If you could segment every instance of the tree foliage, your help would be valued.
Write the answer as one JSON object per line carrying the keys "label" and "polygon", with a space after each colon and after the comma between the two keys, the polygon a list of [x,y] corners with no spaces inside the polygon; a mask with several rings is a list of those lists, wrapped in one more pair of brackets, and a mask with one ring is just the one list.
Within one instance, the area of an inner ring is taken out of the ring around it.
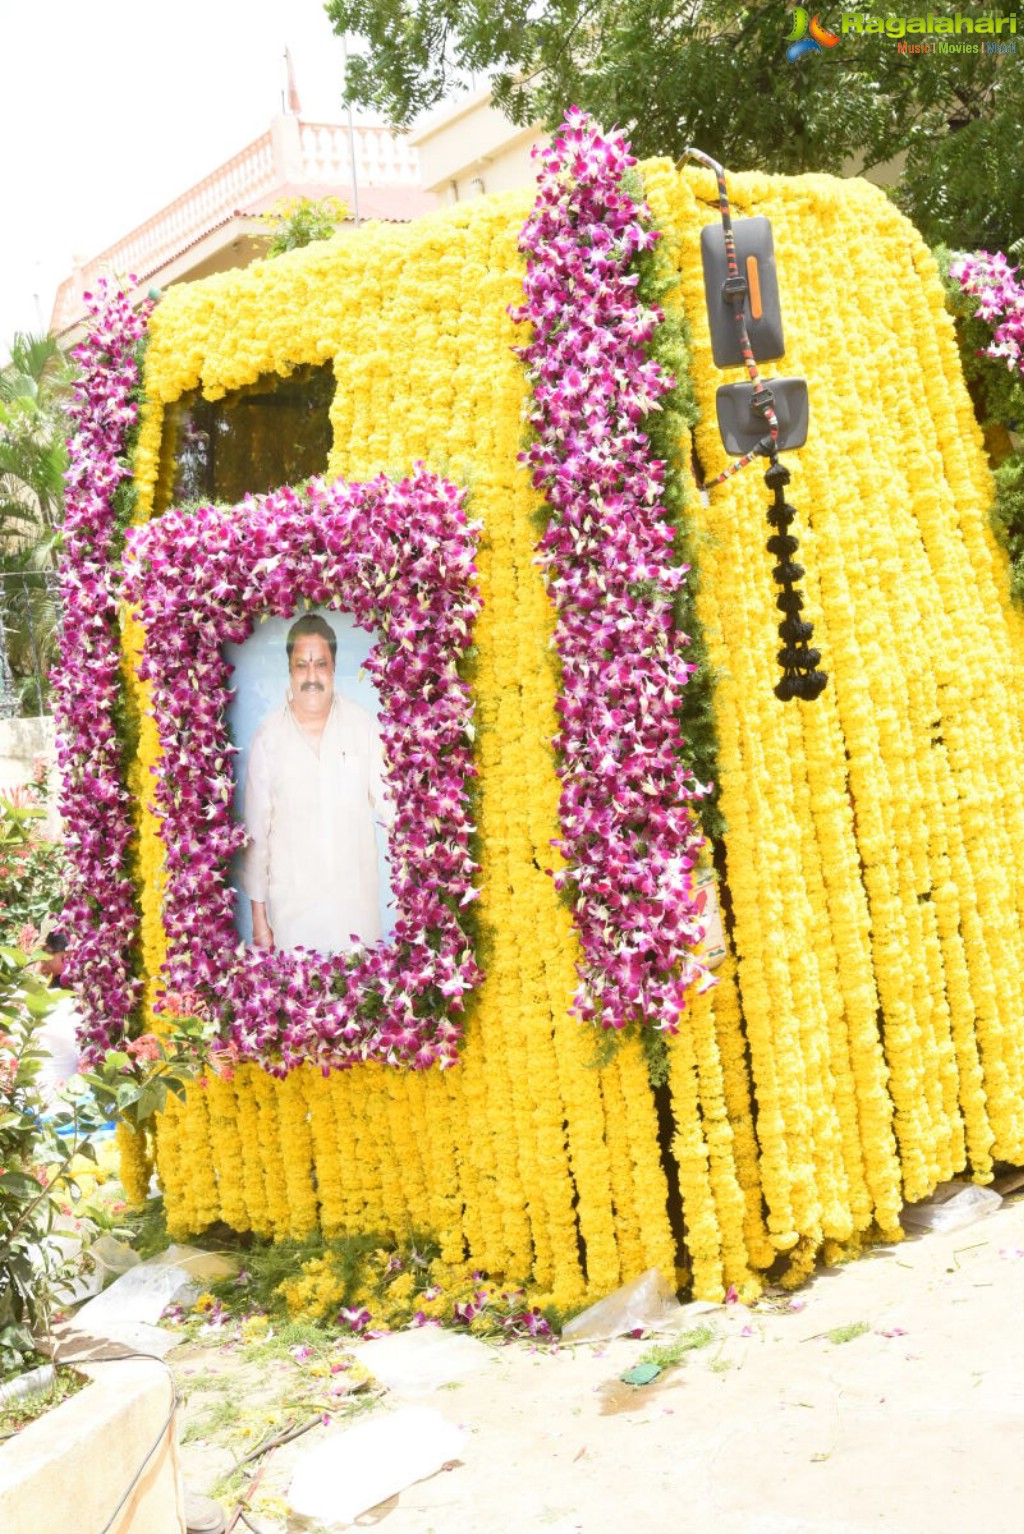
{"label": "tree foliage", "polygon": [[11,361],[0,372],[0,546],[6,552],[26,544],[36,544],[60,526],[63,502],[63,477],[67,461],[65,442],[67,424],[62,410],[73,372],[54,337],[17,334],[11,346]]}
{"label": "tree foliage", "polygon": [[288,252],[331,237],[347,215],[346,205],[334,196],[328,196],[319,201],[307,198],[287,200],[277,205],[267,217],[273,231],[266,258],[272,259]]}
{"label": "tree foliage", "polygon": [[14,707],[42,713],[47,689],[45,675],[56,656],[55,641],[56,613],[52,589],[63,507],[67,422],[63,408],[75,371],[52,336],[17,334],[11,346],[9,363],[0,370],[0,714]]}
{"label": "tree foliage", "polygon": [[[329,0],[327,10],[336,32],[360,35],[364,54],[350,61],[346,93],[353,104],[376,109],[400,127],[476,79],[488,81],[496,103],[514,122],[557,126],[569,104],[589,109],[603,125],[623,127],[639,155],[678,155],[691,143],[735,169],[761,168],[778,173],[861,171],[905,156],[896,195],[930,242],[1005,247],[1024,230],[1024,180],[1019,173],[1019,124],[1024,118],[1024,75],[1019,58],[988,53],[915,55],[899,52],[895,36],[846,32],[836,46],[787,62],[795,9],[784,0],[753,0],[745,6],[718,0],[507,0],[498,8],[486,0]],[[847,14],[886,20],[892,9],[880,0],[864,0]],[[1014,7],[997,2],[976,15],[1010,16]],[[820,15],[839,32],[839,12]],[[961,34],[951,42],[988,42]]]}

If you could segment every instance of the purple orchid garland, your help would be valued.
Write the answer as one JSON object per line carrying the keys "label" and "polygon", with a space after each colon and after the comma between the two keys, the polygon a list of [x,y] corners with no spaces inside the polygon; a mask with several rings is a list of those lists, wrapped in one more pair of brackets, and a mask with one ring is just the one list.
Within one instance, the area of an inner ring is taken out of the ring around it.
{"label": "purple orchid garland", "polygon": [[77,991],[85,1022],[80,1038],[86,1060],[93,1060],[122,1037],[140,997],[140,982],[133,971],[138,921],[127,857],[134,832],[131,798],[123,780],[122,748],[115,721],[121,688],[117,558],[126,517],[118,489],[133,476],[126,458],[128,438],[138,418],[139,349],[152,305],[147,301],[135,312],[127,295],[101,280],[97,293],[84,295],[91,322],[88,335],[71,353],[80,367],[69,412],[73,425],[66,478],[63,557],[59,579],[63,622],[54,700],[68,869],[64,919],[69,929],[67,976]]}
{"label": "purple orchid garland", "polygon": [[[421,467],[398,485],[382,476],[366,484],[310,482],[301,492],[287,488],[229,509],[176,510],[129,534],[126,594],[137,606],[146,637],[140,673],[151,685],[153,711],[163,749],[155,798],[168,854],[164,922],[169,947],[164,983],[205,1003],[236,1053],[280,1074],[304,1060],[332,1069],[370,1058],[419,1068],[456,1062],[463,997],[481,978],[460,913],[476,896],[470,850],[471,692],[457,672],[479,607],[474,565],[478,525],[467,521],[460,490]],[[239,948],[228,866],[245,833],[232,817],[231,747],[226,730],[230,669],[220,647],[245,641],[259,613],[289,616],[302,601],[351,613],[359,626],[381,634],[365,666],[379,688],[383,742],[396,814],[389,845],[398,917],[390,939],[346,956]]]}
{"label": "purple orchid garland", "polygon": [[960,284],[963,293],[978,298],[976,315],[993,329],[993,340],[980,354],[1005,365],[1008,370],[1024,378],[1024,286],[1019,279],[1019,268],[1010,264],[1006,255],[1001,252],[990,253],[983,250],[973,253],[958,254],[950,261],[950,276]]}
{"label": "purple orchid garland", "polygon": [[580,1017],[619,1030],[635,1020],[673,1033],[690,983],[708,976],[693,950],[703,938],[703,922],[694,900],[692,872],[703,838],[688,803],[708,791],[680,764],[680,694],[694,668],[681,653],[690,640],[673,625],[673,599],[689,568],[673,560],[673,531],[661,503],[665,465],[652,458],[642,422],[673,383],[646,351],[662,315],[637,301],[634,259],[658,240],[647,205],[634,199],[624,178],[636,163],[621,135],[602,136],[586,115],[574,108],[541,159],[537,200],[519,241],[528,258],[524,304],[512,317],[533,326],[532,340],[516,352],[527,365],[533,393],[529,418],[536,438],[521,458],[548,500],[550,519],[537,551],[557,614],[555,640],[562,668],[557,751],[564,869],[555,877],[571,893],[582,954],[574,1009]]}

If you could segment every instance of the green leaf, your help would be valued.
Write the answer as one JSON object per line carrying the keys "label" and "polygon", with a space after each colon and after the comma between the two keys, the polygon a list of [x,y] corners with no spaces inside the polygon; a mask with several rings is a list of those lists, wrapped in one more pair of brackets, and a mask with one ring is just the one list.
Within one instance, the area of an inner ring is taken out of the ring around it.
{"label": "green leaf", "polygon": [[24,1003],[28,1010],[34,1017],[41,1018],[46,1016],[53,1011],[55,1005],[54,993],[44,990],[25,992],[23,997]]}
{"label": "green leaf", "polygon": [[663,1372],[657,1364],[641,1362],[621,1374],[619,1378],[622,1382],[635,1387],[642,1387],[654,1381]]}
{"label": "green leaf", "polygon": [[167,1095],[167,1085],[163,1080],[150,1083],[143,1087],[139,1094],[135,1110],[134,1119],[136,1123],[141,1123],[163,1108]]}
{"label": "green leaf", "polygon": [[5,1202],[12,1200],[30,1200],[36,1197],[43,1188],[43,1184],[31,1175],[15,1170],[8,1170],[0,1181],[0,1194]]}

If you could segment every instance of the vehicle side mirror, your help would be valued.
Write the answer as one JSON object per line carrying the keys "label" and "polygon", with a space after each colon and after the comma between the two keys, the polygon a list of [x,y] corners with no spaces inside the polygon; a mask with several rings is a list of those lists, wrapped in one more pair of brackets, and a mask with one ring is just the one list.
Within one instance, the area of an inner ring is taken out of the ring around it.
{"label": "vehicle side mirror", "polygon": [[[735,220],[732,225],[739,273],[746,285],[744,304],[748,337],[756,361],[781,359],[785,352],[777,272],[771,223],[766,216]],[[705,292],[714,362],[720,369],[744,363],[735,315],[734,299],[729,296],[729,280],[724,229],[717,223],[703,227],[701,234],[701,247]]]}
{"label": "vehicle side mirror", "polygon": [[[754,407],[755,385],[745,383],[719,386],[716,397],[718,427],[727,452],[737,458],[755,450],[765,438],[767,430],[764,415]],[[806,380],[799,378],[771,378],[761,387],[770,390],[778,425],[777,452],[802,447],[807,439],[809,415],[809,400]]]}

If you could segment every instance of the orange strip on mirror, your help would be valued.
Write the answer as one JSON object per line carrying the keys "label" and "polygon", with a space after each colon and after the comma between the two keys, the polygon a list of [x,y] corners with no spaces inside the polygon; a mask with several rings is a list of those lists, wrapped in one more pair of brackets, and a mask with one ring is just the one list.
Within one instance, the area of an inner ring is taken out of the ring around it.
{"label": "orange strip on mirror", "polygon": [[763,313],[759,280],[759,273],[757,261],[755,256],[751,255],[746,258],[747,278],[750,296],[751,310],[752,319],[760,319]]}

